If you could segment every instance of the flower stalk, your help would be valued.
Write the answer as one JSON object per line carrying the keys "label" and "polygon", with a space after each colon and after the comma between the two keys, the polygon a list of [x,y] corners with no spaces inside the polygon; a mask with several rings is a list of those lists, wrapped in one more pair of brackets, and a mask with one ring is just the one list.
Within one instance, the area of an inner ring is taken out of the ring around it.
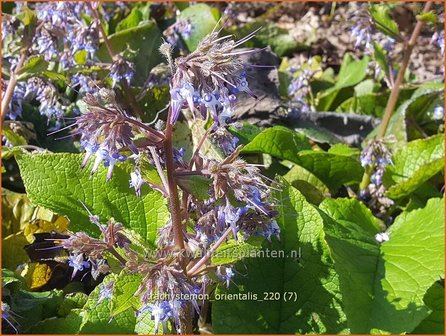
{"label": "flower stalk", "polygon": [[[109,54],[113,62],[117,62],[123,58],[114,52],[109,39],[102,25],[97,9],[89,3],[87,1],[87,4],[92,12],[94,18],[98,23],[99,31],[102,36],[104,43]],[[125,79],[120,79],[120,83],[123,89],[126,100],[129,105],[139,119],[143,114],[138,104],[137,103],[135,98],[131,92],[128,84]]]}
{"label": "flower stalk", "polygon": [[172,110],[170,107],[169,109],[166,128],[164,134],[164,142],[165,160],[168,183],[169,203],[174,236],[176,250],[184,250],[185,246],[184,244],[182,223],[180,210],[180,206],[177,183],[176,183],[174,174],[175,168],[174,164],[173,143],[173,126],[170,120]]}
{"label": "flower stalk", "polygon": [[[421,32],[424,23],[422,20],[418,20],[411,35],[409,40],[405,44],[403,59],[388,100],[383,116],[382,121],[377,133],[375,140],[382,140],[385,136],[391,118],[398,100],[405,73],[410,62],[411,55],[416,43],[417,39]],[[366,168],[358,190],[365,190],[370,183],[372,174],[373,174],[376,163]],[[433,2],[427,2],[424,7],[423,13],[430,11]]]}

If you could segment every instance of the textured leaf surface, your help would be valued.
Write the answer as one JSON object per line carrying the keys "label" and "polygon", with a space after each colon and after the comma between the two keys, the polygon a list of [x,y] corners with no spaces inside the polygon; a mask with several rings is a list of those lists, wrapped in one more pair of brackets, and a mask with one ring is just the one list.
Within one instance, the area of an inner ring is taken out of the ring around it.
{"label": "textured leaf surface", "polygon": [[382,332],[395,334],[411,331],[429,314],[429,309],[423,301],[424,295],[434,281],[444,276],[444,243],[443,239],[444,225],[444,212],[441,199],[431,199],[424,208],[401,214],[389,230],[390,240],[379,245],[373,237],[379,230],[378,223],[364,206],[353,200],[338,199],[324,201],[320,207],[336,221],[326,221],[326,236],[340,281],[340,286],[349,328],[352,333],[369,333]]}
{"label": "textured leaf surface", "polygon": [[98,172],[90,178],[90,173],[92,162],[90,162],[84,170],[80,170],[83,155],[73,154],[41,154],[29,156],[22,156],[18,161],[27,192],[33,203],[42,206],[69,217],[70,221],[70,229],[74,231],[79,230],[95,235],[99,235],[99,229],[89,222],[87,211],[83,208],[81,202],[85,204],[92,213],[98,215],[103,223],[113,217],[125,226],[134,230],[150,243],[155,241],[157,229],[166,223],[169,214],[165,205],[165,201],[159,193],[143,186],[141,199],[136,196],[134,190],[129,188],[129,169],[124,165],[114,168],[112,180],[106,184],[106,167],[100,167]]}
{"label": "textured leaf surface", "polygon": [[[213,303],[213,326],[216,333],[266,334],[287,333],[339,333],[346,332],[344,316],[339,302],[340,298],[337,294],[339,284],[337,276],[332,268],[328,247],[324,240],[323,226],[324,220],[319,211],[307,202],[302,194],[291,186],[275,196],[283,202],[278,220],[281,230],[281,242],[275,241],[270,245],[264,245],[270,250],[280,251],[289,257],[277,258],[269,258],[265,257],[249,258],[238,264],[238,273],[233,280],[238,286],[232,285],[227,289],[220,285],[216,294],[252,293],[257,295],[259,300],[264,301],[228,299],[221,298]],[[280,300],[264,300],[264,292],[280,293]],[[285,301],[282,296],[288,292],[297,293],[297,301],[291,300]],[[291,253],[301,250],[301,259],[293,258]]]}
{"label": "textured leaf surface", "polygon": [[295,162],[309,171],[317,177],[332,190],[335,190],[344,184],[351,184],[360,182],[364,171],[358,160],[348,156],[325,152],[307,151],[300,152]]}
{"label": "textured leaf surface", "polygon": [[311,148],[309,143],[305,136],[282,126],[276,126],[271,128],[266,129],[259,134],[249,143],[243,148],[242,153],[264,153],[269,154],[280,159],[285,159],[296,163],[297,153],[302,150],[306,150]]}
{"label": "textured leaf surface", "polygon": [[384,178],[384,183],[388,188],[387,195],[392,198],[400,198],[408,195],[422,185],[426,181],[443,169],[444,165],[444,138],[443,133],[429,138],[417,140],[411,142],[397,151],[392,158],[394,165],[389,165],[386,170]]}
{"label": "textured leaf surface", "polygon": [[118,276],[114,284],[114,288],[113,293],[111,304],[112,309],[111,311],[113,315],[116,315],[127,310],[132,307],[139,307],[140,303],[139,298],[134,296],[141,283],[142,277],[138,274],[130,274],[123,271]]}
{"label": "textured leaf surface", "polygon": [[308,170],[298,165],[294,165],[284,176],[285,180],[300,191],[306,198],[309,202],[314,204],[318,204],[322,201],[325,196],[331,196],[328,187],[318,178]]}
{"label": "textured leaf surface", "polygon": [[437,282],[435,282],[429,289],[424,297],[424,301],[426,304],[432,311],[428,317],[421,322],[413,332],[415,334],[444,334],[444,319],[445,315],[444,308],[444,297],[445,291],[444,286]]}
{"label": "textured leaf surface", "polygon": [[[84,318],[84,324],[79,332],[82,334],[133,334],[136,322],[136,318],[133,310],[127,310],[112,316],[112,305],[110,299],[104,299],[99,305],[98,302],[100,291],[100,286],[97,286],[93,292],[89,296],[88,300],[83,309],[88,313]],[[115,279],[115,275],[108,275],[103,282],[105,284]]]}

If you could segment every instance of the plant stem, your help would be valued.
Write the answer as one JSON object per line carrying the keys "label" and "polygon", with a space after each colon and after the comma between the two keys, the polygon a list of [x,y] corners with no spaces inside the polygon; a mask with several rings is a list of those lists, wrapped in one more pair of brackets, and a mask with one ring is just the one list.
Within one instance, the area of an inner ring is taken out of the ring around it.
{"label": "plant stem", "polygon": [[[109,39],[101,23],[101,20],[98,13],[97,9],[92,6],[88,1],[87,4],[92,12],[94,17],[98,24],[99,30],[102,37],[107,50],[113,62],[115,62],[122,58],[121,56],[115,53],[112,47]],[[128,104],[133,110],[137,117],[141,118],[143,114],[125,79],[121,79],[120,83],[122,87]]]}
{"label": "plant stem", "polygon": [[[421,29],[424,23],[422,20],[418,20],[418,21],[407,44],[406,44],[402,62],[401,66],[394,84],[386,106],[382,121],[381,126],[378,131],[376,138],[377,140],[382,139],[385,135],[391,117],[398,99],[401,89],[402,82],[403,82],[405,73],[409,63],[411,54],[416,44],[416,41],[419,35],[420,35]],[[424,7],[423,12],[428,12],[432,6],[432,2],[427,2]]]}
{"label": "plant stem", "polygon": [[174,173],[175,169],[173,157],[173,144],[172,139],[173,127],[170,121],[171,113],[171,108],[169,108],[167,119],[167,124],[164,135],[164,140],[165,162],[167,172],[169,195],[169,201],[171,217],[174,235],[175,247],[179,250],[184,250],[185,246],[183,236],[183,230],[180,212],[180,205],[177,185],[175,179]]}
{"label": "plant stem", "polygon": [[215,243],[209,250],[203,258],[201,259],[187,272],[188,276],[192,276],[199,271],[202,266],[210,259],[212,255],[215,251],[226,239],[232,230],[232,227],[229,227],[223,234]]}
{"label": "plant stem", "polygon": [[26,59],[28,52],[28,48],[24,48],[22,51],[20,58],[14,70],[12,72],[11,70],[11,75],[6,89],[5,94],[2,100],[1,107],[1,115],[2,121],[3,121],[7,112],[8,112],[9,104],[12,98],[17,82],[17,73],[22,67]]}
{"label": "plant stem", "polygon": [[[397,77],[394,82],[384,113],[381,124],[378,130],[375,140],[380,140],[384,138],[393,112],[397,103],[404,77],[406,71],[410,61],[411,54],[416,44],[417,39],[420,34],[424,22],[422,20],[418,20],[408,42],[406,43],[402,62]],[[375,164],[366,167],[362,180],[359,186],[359,190],[365,190],[370,183],[371,177],[375,169]],[[424,7],[423,12],[428,12],[432,6],[432,2],[427,2]]]}
{"label": "plant stem", "polygon": [[155,150],[155,147],[151,146],[149,146],[149,149],[151,153],[153,159],[157,170],[163,185],[165,190],[168,195],[167,196],[169,195],[169,188],[168,183],[166,180],[163,169],[162,168],[157,154]]}
{"label": "plant stem", "polygon": [[[132,118],[126,118],[125,120],[128,122],[133,124],[143,129],[156,137],[157,139],[152,142],[157,143],[159,143],[163,141],[164,139],[164,134],[156,130],[151,127],[146,125],[140,121],[136,120]],[[148,139],[151,140],[153,139]]]}
{"label": "plant stem", "polygon": [[127,262],[115,249],[114,247],[109,247],[108,250],[115,258],[119,260],[122,265],[125,266]]}

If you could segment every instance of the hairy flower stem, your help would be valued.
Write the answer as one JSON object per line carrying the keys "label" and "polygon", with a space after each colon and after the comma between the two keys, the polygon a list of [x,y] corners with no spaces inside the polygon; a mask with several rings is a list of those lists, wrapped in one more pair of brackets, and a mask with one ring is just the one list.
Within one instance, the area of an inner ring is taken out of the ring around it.
{"label": "hairy flower stem", "polygon": [[124,266],[126,265],[127,261],[112,247],[111,246],[108,250],[115,258],[119,260],[120,263]]}
{"label": "hairy flower stem", "polygon": [[156,168],[161,180],[166,193],[166,197],[169,197],[169,186],[164,174],[162,167],[157,154],[155,150],[155,147],[151,146],[149,146],[149,149],[150,151],[155,164]]}
{"label": "hairy flower stem", "polygon": [[[420,34],[424,22],[422,20],[418,20],[408,42],[406,43],[402,62],[390,94],[378,132],[376,136],[376,140],[380,140],[384,138],[391,118],[400,94],[401,88],[406,70],[409,64],[411,55],[416,43],[417,38]],[[372,165],[371,169],[366,169],[360,184],[360,190],[365,190],[370,183],[371,176],[375,168]],[[432,2],[427,2],[424,7],[423,12],[424,13],[428,12],[432,6]]]}
{"label": "hairy flower stem", "polygon": [[17,82],[17,73],[22,67],[27,57],[28,53],[29,47],[24,47],[21,54],[20,58],[15,68],[11,73],[9,82],[4,96],[2,100],[1,107],[1,115],[2,121],[3,121],[8,111],[10,101],[11,101]]}
{"label": "hairy flower stem", "polygon": [[173,144],[172,139],[173,127],[170,122],[171,111],[170,107],[167,118],[167,124],[164,135],[164,141],[165,161],[167,173],[168,183],[169,201],[171,217],[173,229],[174,234],[175,246],[178,250],[184,250],[185,247],[183,237],[183,231],[180,210],[180,205],[177,185],[175,179],[174,173],[175,169],[174,165]]}
{"label": "hairy flower stem", "polygon": [[[116,54],[113,50],[109,39],[102,25],[97,9],[92,6],[88,1],[87,4],[92,12],[95,20],[97,21],[100,33],[102,36],[105,45],[110,57],[111,57],[112,61],[116,61],[122,57]],[[143,114],[132,93],[129,86],[125,79],[121,79],[120,83],[122,87],[128,104],[132,109],[139,119]]]}
{"label": "hairy flower stem", "polygon": [[233,228],[229,227],[223,234],[215,243],[209,250],[203,258],[201,259],[187,272],[188,276],[192,276],[201,271],[202,266],[204,266],[206,262],[210,259],[212,255],[215,251],[226,239],[228,235],[232,232]]}

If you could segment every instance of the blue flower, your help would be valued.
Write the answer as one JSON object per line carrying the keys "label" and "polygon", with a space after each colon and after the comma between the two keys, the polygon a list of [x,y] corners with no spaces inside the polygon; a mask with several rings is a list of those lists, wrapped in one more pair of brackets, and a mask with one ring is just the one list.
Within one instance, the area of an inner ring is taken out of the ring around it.
{"label": "blue flower", "polygon": [[233,266],[218,266],[216,272],[217,277],[222,281],[225,282],[227,287],[229,287],[230,283],[235,275],[234,271]]}
{"label": "blue flower", "polygon": [[110,71],[109,75],[112,79],[113,83],[112,82],[112,87],[115,87],[117,83],[123,80],[124,80],[130,85],[131,81],[133,78],[135,74],[134,66],[132,62],[127,61],[121,57],[120,57],[115,61],[113,62]]}
{"label": "blue flower", "polygon": [[89,262],[84,260],[84,255],[81,253],[73,255],[69,256],[69,266],[74,268],[73,269],[72,278],[73,279],[78,271],[82,271],[86,268],[90,268],[90,264]]}
{"label": "blue flower", "polygon": [[130,173],[130,177],[129,184],[130,182],[130,187],[135,189],[137,196],[140,197],[141,195],[141,188],[144,183],[144,181],[139,170],[140,169],[135,169],[134,171]]}
{"label": "blue flower", "polygon": [[101,284],[100,287],[100,291],[98,300],[97,304],[100,304],[103,300],[108,299],[112,299],[112,295],[114,287],[114,281],[111,281],[104,285],[105,284]]}

